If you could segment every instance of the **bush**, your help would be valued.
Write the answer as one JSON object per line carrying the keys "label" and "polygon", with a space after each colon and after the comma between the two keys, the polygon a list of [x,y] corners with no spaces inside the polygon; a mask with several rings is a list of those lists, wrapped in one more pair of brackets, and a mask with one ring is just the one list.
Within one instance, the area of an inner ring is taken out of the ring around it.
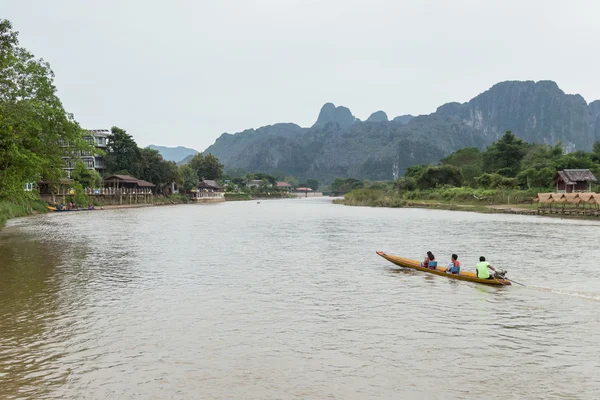
{"label": "bush", "polygon": [[397,180],[394,184],[395,189],[402,192],[405,191],[411,191],[415,190],[417,186],[416,183],[415,179],[409,177],[405,177]]}
{"label": "bush", "polygon": [[424,171],[423,171],[416,181],[417,186],[421,189],[431,189],[445,185],[454,186],[461,186],[463,181],[461,170],[455,166],[447,165],[441,165],[443,166],[429,167]]}

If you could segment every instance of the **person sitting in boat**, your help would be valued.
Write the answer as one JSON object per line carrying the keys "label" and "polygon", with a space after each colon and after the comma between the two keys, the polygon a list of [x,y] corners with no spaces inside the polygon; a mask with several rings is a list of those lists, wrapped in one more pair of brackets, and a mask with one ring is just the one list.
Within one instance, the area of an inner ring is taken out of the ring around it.
{"label": "person sitting in boat", "polygon": [[[496,269],[487,262],[484,256],[481,256],[479,259],[480,262],[476,265],[476,269],[477,277],[481,279],[494,279],[494,275],[495,275]],[[490,274],[489,270],[491,269],[494,273],[494,274]]]}
{"label": "person sitting in boat", "polygon": [[458,258],[457,254],[452,254],[450,264],[447,266],[446,273],[457,274],[461,273],[460,272],[460,261],[458,261]]}
{"label": "person sitting in boat", "polygon": [[65,205],[61,202],[58,207],[59,210],[63,210],[65,206],[63,206]]}
{"label": "person sitting in boat", "polygon": [[437,261],[435,261],[435,257],[431,251],[428,251],[426,256],[424,260],[421,264],[422,267],[430,269],[435,269],[437,265]]}

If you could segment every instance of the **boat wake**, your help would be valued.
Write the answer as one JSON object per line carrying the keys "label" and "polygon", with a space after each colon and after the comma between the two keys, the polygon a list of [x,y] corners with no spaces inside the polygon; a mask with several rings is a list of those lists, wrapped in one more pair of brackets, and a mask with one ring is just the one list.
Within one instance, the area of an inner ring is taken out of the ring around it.
{"label": "boat wake", "polygon": [[595,293],[575,291],[570,291],[568,290],[551,288],[538,286],[530,286],[526,286],[531,289],[562,295],[581,298],[591,300],[600,301],[600,293]]}

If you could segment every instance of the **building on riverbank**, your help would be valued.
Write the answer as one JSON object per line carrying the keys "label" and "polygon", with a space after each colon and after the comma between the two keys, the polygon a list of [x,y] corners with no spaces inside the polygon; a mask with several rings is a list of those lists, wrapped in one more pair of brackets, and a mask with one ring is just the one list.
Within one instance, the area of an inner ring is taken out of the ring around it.
{"label": "building on riverbank", "polygon": [[562,171],[558,171],[554,178],[556,186],[557,193],[568,193],[591,192],[591,184],[597,182],[596,178],[589,169],[566,169]]}
{"label": "building on riverbank", "polygon": [[188,193],[188,195],[191,199],[196,202],[218,202],[225,201],[225,192],[223,187],[219,185],[216,181],[212,180],[204,180]]}
{"label": "building on riverbank", "polygon": [[[62,142],[62,146],[65,150],[66,155],[62,158],[65,163],[65,167],[63,169],[67,172],[67,176],[70,178],[71,174],[79,160],[89,169],[93,169],[102,174],[106,171],[106,164],[102,155],[97,151],[80,151],[70,150],[71,144]],[[94,129],[88,131],[88,135],[84,136],[84,140],[90,145],[91,145],[97,150],[103,151],[107,148],[110,131],[106,129]]]}
{"label": "building on riverbank", "polygon": [[287,192],[289,193],[292,189],[292,185],[287,182],[276,182],[276,187],[282,191]]}

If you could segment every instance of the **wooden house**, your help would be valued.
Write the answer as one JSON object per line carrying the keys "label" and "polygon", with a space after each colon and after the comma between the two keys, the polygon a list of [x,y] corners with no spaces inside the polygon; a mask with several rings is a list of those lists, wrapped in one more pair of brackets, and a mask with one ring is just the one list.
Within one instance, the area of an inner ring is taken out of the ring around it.
{"label": "wooden house", "polygon": [[596,177],[591,172],[589,169],[566,169],[562,171],[558,171],[554,178],[554,181],[556,185],[557,193],[567,193],[590,192],[592,183],[597,181]]}

